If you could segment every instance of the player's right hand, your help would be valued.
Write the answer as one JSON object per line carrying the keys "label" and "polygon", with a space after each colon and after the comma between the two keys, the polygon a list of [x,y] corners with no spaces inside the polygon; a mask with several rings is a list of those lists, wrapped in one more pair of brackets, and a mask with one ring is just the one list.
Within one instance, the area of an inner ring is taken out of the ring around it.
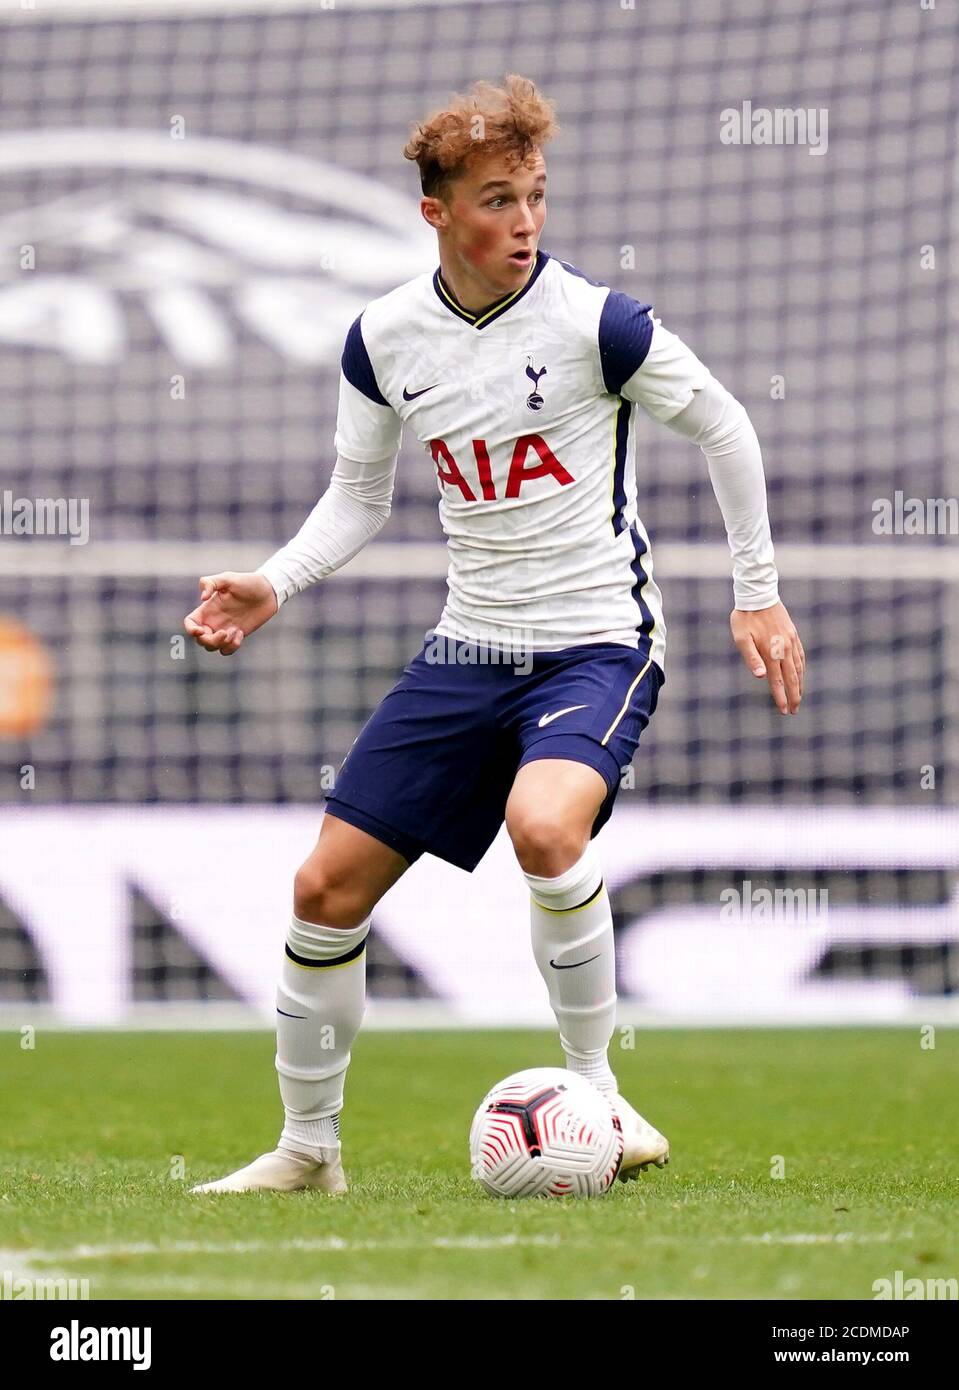
{"label": "player's right hand", "polygon": [[200,603],[183,621],[184,630],[204,649],[230,656],[237,651],[244,638],[265,624],[278,611],[278,601],[271,583],[264,575],[255,572],[247,573],[225,572],[200,578]]}

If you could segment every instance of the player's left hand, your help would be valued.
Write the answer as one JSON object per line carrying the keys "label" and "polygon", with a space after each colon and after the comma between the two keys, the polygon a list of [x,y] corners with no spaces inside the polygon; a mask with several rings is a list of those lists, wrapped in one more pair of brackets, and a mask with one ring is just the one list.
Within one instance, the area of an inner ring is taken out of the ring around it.
{"label": "player's left hand", "polygon": [[768,608],[754,611],[734,609],[729,617],[733,639],[746,665],[757,678],[767,677],[773,700],[781,714],[794,714],[798,711],[804,689],[805,654],[797,631],[784,605],[780,602]]}

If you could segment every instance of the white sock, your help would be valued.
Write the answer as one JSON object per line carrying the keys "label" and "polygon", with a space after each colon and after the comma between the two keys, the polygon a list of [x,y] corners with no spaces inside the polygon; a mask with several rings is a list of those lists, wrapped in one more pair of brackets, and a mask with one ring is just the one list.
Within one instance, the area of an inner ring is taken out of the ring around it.
{"label": "white sock", "polygon": [[611,910],[596,852],[590,843],[580,860],[556,879],[525,874],[531,893],[532,944],[536,962],[546,983],[569,1069],[584,1076],[604,1092],[616,1093],[617,1084],[608,1062],[608,1048],[614,1027],[616,1006],[614,933]]}
{"label": "white sock", "polygon": [[371,926],[369,918],[355,928],[339,929],[305,922],[292,916],[277,994],[277,1050],[275,1062],[286,1119],[277,1147],[309,1155],[323,1162],[333,1161],[339,1154],[339,1113],[342,1108],[345,1076],[350,1060],[350,1049],[360,1027],[365,1010],[365,942]]}

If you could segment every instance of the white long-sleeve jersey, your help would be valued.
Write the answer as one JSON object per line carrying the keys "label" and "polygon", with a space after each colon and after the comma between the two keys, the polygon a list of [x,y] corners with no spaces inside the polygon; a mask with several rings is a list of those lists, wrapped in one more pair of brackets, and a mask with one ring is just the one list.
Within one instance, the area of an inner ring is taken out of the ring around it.
{"label": "white long-sleeve jersey", "polygon": [[556,650],[585,643],[614,642],[645,649],[663,667],[666,631],[647,532],[638,514],[634,419],[637,406],[702,447],[731,547],[735,606],[744,609],[766,608],[779,600],[760,448],[746,412],[687,347],[652,316],[651,306],[588,280],[573,268],[540,251],[524,288],[477,315],[460,306],[438,272],[418,277],[370,304],[348,333],[343,356],[335,443],[337,459],[330,486],[296,537],[261,566],[281,602],[347,562],[388,518],[402,429],[408,423],[424,448],[436,477],[441,521],[449,541],[448,598],[435,632],[514,650]]}

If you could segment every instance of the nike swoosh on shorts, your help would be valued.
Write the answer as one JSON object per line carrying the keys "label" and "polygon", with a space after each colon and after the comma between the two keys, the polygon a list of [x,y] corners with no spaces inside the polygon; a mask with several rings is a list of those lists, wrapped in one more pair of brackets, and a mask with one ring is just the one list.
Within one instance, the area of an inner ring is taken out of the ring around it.
{"label": "nike swoosh on shorts", "polygon": [[564,715],[579,709],[588,708],[585,704],[569,707],[554,713],[549,713],[542,716],[538,722],[538,727],[545,727],[556,719]]}

